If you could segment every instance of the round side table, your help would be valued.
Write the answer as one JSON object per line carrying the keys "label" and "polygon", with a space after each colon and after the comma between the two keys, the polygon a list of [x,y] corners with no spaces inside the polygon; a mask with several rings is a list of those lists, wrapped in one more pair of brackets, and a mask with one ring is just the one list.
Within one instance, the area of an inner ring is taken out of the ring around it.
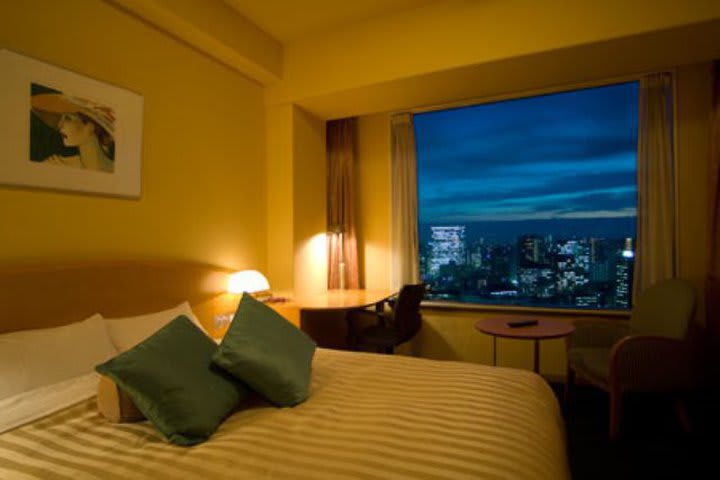
{"label": "round side table", "polygon": [[485,334],[493,336],[493,365],[496,366],[497,338],[499,337],[515,339],[534,340],[534,371],[539,374],[539,340],[567,337],[576,329],[571,324],[563,321],[551,319],[536,319],[538,323],[532,326],[512,327],[508,326],[508,322],[523,320],[528,319],[512,318],[491,318],[479,320],[475,324],[475,329]]}

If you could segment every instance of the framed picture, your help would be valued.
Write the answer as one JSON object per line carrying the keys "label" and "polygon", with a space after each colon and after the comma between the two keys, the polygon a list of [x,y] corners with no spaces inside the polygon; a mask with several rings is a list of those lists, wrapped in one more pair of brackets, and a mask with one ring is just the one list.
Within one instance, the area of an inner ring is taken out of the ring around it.
{"label": "framed picture", "polygon": [[5,50],[0,50],[0,184],[74,191],[134,198],[141,196],[141,167],[143,100],[141,95]]}

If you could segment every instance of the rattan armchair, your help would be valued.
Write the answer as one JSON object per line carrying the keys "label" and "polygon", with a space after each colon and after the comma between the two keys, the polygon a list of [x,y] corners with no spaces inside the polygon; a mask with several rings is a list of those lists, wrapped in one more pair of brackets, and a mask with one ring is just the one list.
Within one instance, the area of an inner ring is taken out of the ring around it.
{"label": "rattan armchair", "polygon": [[691,284],[682,280],[669,280],[657,284],[647,289],[638,297],[629,322],[621,325],[604,322],[580,321],[575,323],[576,330],[568,339],[568,372],[566,388],[566,399],[570,401],[576,376],[609,392],[610,408],[609,436],[613,441],[619,437],[623,394],[629,392],[656,392],[679,393],[692,389],[697,383],[698,373],[695,356],[695,350],[688,338],[688,329],[695,305],[695,294]]}

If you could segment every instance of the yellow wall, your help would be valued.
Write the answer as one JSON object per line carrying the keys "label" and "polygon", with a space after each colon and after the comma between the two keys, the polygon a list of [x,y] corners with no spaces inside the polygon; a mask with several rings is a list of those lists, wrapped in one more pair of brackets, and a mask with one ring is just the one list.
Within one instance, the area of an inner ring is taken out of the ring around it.
{"label": "yellow wall", "polygon": [[[707,223],[709,138],[710,74],[709,64],[704,63],[678,68],[677,73],[679,257],[680,275],[694,282],[698,292],[702,293],[707,261],[706,233]],[[387,267],[390,263],[389,237],[390,207],[390,141],[389,114],[376,114],[361,117],[359,123],[359,157],[358,162],[360,199],[359,232],[362,242],[359,248],[364,259],[366,285],[381,288],[390,286]],[[473,325],[478,319],[499,316],[497,312],[428,308],[423,310],[423,329],[407,351],[424,357],[492,363],[492,339],[475,331]],[[498,364],[513,367],[532,368],[532,346],[530,342],[504,339],[498,342]],[[542,341],[541,354],[541,370],[544,374],[557,377],[565,374],[564,342],[560,340]],[[697,319],[699,323],[704,322],[702,302],[700,298]]]}
{"label": "yellow wall", "polygon": [[699,324],[705,324],[705,303],[704,299],[705,281],[708,270],[709,252],[708,248],[710,177],[710,127],[712,90],[711,67],[709,63],[679,67],[677,77],[676,119],[677,159],[679,275],[693,282],[700,297],[697,304],[696,319]]}
{"label": "yellow wall", "polygon": [[37,190],[0,187],[0,261],[19,261],[157,258],[187,259],[236,268],[266,268],[264,143],[264,108],[261,88],[236,73],[108,4],[96,0],[0,2],[0,46],[139,93],[144,96],[144,113],[141,200],[131,200]]}
{"label": "yellow wall", "polygon": [[267,152],[267,208],[268,268],[266,273],[273,291],[284,292],[294,290],[298,293],[311,293],[325,290],[327,286],[326,227],[325,123],[295,106],[289,104],[267,108],[266,148]]}
{"label": "yellow wall", "polygon": [[358,123],[358,138],[356,170],[357,174],[357,187],[358,258],[361,282],[368,289],[388,289],[391,281],[390,260],[390,201],[391,197],[390,184],[390,152],[389,117],[385,113],[360,117]]}
{"label": "yellow wall", "polygon": [[[270,102],[294,101],[299,102],[310,98],[462,67],[483,64],[535,54],[677,28],[720,18],[720,3],[715,0],[608,0],[601,2],[590,0],[545,0],[541,2],[532,0],[471,1],[449,0],[360,22],[301,38],[285,46],[283,82],[267,91]],[[709,37],[705,44],[691,48],[686,42],[669,46],[683,49],[683,55],[688,56],[707,47],[717,49]],[[588,64],[604,60],[598,57]],[[642,63],[642,55],[635,58]]]}
{"label": "yellow wall", "polygon": [[282,70],[283,50],[281,44],[222,0],[107,0],[130,12],[137,17],[178,38],[189,45],[237,70],[262,85],[276,82],[280,79]]}
{"label": "yellow wall", "polygon": [[288,291],[293,289],[294,277],[294,240],[293,177],[294,173],[293,158],[293,105],[284,105],[267,109],[266,124],[266,141],[267,185],[266,199],[268,220],[267,229],[268,258],[266,275],[273,290],[280,291]]}
{"label": "yellow wall", "polygon": [[293,196],[295,253],[294,266],[294,291],[299,294],[321,292],[327,290],[327,263],[326,168],[325,123],[299,108],[294,107],[294,121]]}

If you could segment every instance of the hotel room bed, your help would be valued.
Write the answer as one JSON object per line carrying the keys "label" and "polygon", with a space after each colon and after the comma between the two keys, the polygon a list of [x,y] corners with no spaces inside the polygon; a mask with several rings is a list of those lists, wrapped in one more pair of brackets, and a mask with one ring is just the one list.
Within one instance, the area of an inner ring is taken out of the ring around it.
{"label": "hotel room bed", "polygon": [[[317,349],[313,363],[309,400],[293,408],[275,408],[256,396],[249,399],[228,418],[208,441],[191,447],[171,445],[149,422],[112,424],[99,414],[96,404],[97,376],[93,373],[65,382],[60,382],[0,403],[0,432],[3,413],[15,410],[15,417],[30,420],[16,425],[4,425],[7,430],[0,434],[0,479],[131,479],[226,478],[291,479],[537,479],[560,480],[569,478],[563,422],[555,396],[545,381],[533,372],[473,364],[364,353]],[[59,410],[36,419],[17,413],[36,409],[54,406]]]}
{"label": "hotel room bed", "polygon": [[415,479],[448,478],[569,479],[562,421],[554,394],[540,377],[530,372],[462,363],[318,349],[314,362],[310,400],[294,408],[278,409],[255,399],[231,416],[208,442],[189,448],[171,445],[147,422],[135,424],[110,424],[97,412],[92,388],[73,392],[86,398],[70,407],[0,435],[0,478],[76,479],[81,478],[170,478],[320,478]]}

